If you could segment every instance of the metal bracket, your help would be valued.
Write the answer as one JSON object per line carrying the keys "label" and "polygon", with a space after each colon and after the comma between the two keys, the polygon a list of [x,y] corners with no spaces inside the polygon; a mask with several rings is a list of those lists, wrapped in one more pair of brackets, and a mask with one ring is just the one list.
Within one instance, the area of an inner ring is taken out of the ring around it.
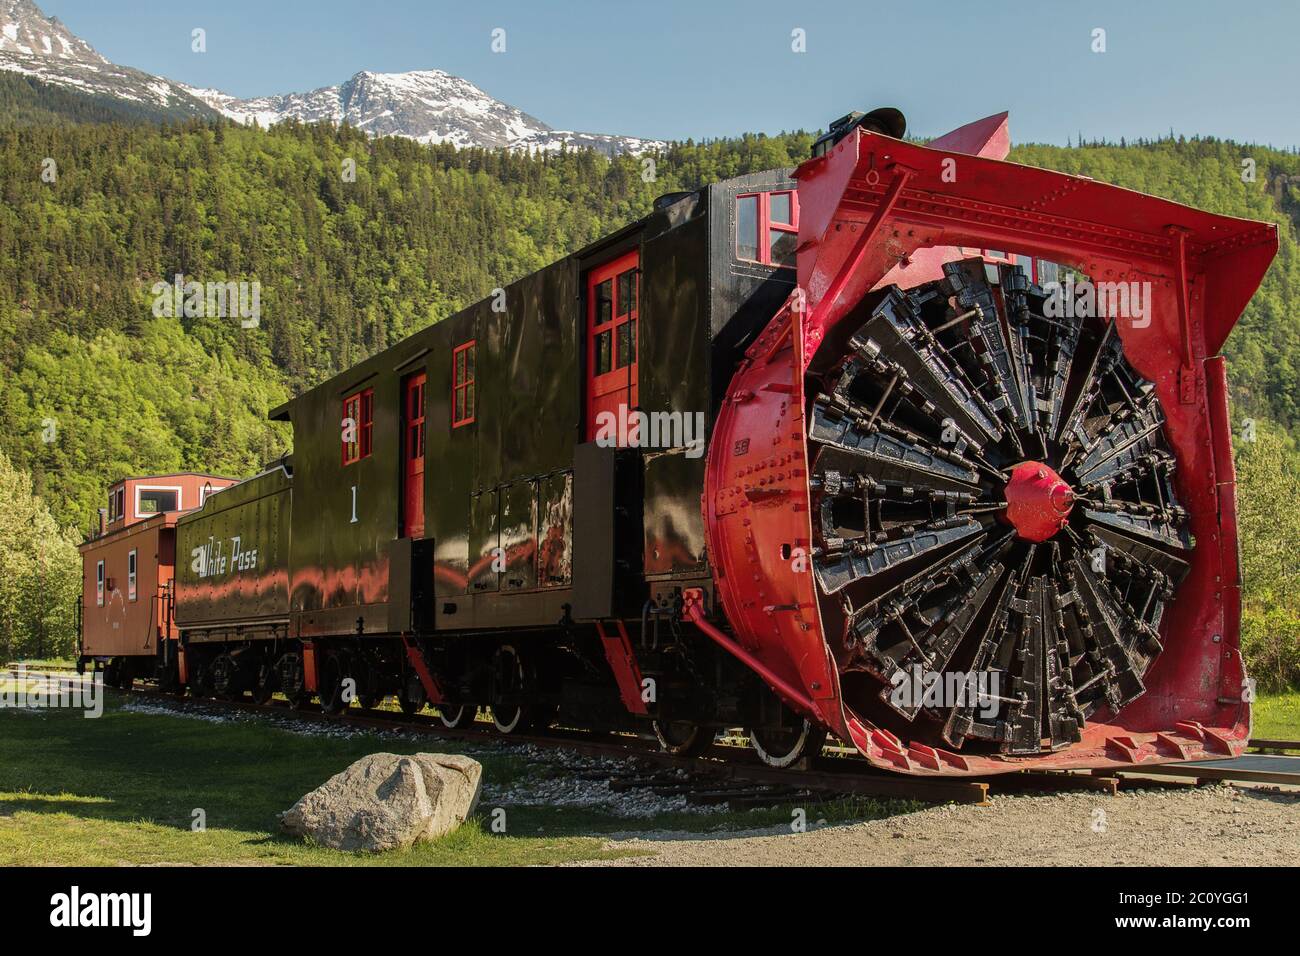
{"label": "metal bracket", "polygon": [[607,632],[602,622],[596,621],[597,630],[601,639],[606,658],[614,674],[623,704],[630,713],[646,716],[650,713],[642,694],[642,676],[623,620],[615,620],[616,631],[612,633]]}
{"label": "metal bracket", "polygon": [[433,675],[426,662],[423,653],[411,635],[404,632],[401,636],[409,662],[419,678],[430,702],[436,705],[446,703],[446,698],[439,683]]}
{"label": "metal bracket", "polygon": [[1178,376],[1179,400],[1181,404],[1193,404],[1195,400],[1196,384],[1196,366],[1193,346],[1186,255],[1186,241],[1189,230],[1184,227],[1171,224],[1165,228],[1175,241],[1175,275],[1180,337],[1180,366]]}
{"label": "metal bracket", "polygon": [[838,271],[819,300],[807,324],[811,328],[819,328],[827,311],[833,308],[839,297],[857,270],[873,240],[897,203],[908,181],[915,171],[911,168],[894,162],[890,167],[894,172],[894,177],[879,204]]}

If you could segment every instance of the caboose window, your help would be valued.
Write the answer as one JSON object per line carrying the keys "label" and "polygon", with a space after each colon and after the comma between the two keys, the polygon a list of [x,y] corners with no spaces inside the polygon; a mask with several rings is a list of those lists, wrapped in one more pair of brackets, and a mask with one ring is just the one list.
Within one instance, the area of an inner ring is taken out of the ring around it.
{"label": "caboose window", "polygon": [[164,512],[178,510],[180,503],[179,499],[180,495],[179,489],[173,488],[138,488],[136,494],[136,518],[147,517]]}
{"label": "caboose window", "polygon": [[453,355],[452,422],[453,428],[472,423],[475,419],[475,362],[476,342],[472,340],[455,348]]}
{"label": "caboose window", "polygon": [[343,404],[342,431],[342,463],[346,466],[369,456],[372,452],[373,415],[373,389],[367,389],[345,398]]}
{"label": "caboose window", "polygon": [[131,549],[128,554],[128,600],[133,602],[137,600],[137,549]]}
{"label": "caboose window", "polygon": [[748,194],[737,197],[737,255],[739,259],[782,267],[794,267],[796,263],[795,251],[798,233],[798,210],[797,193],[789,190],[780,192]]}
{"label": "caboose window", "polygon": [[103,560],[98,560],[96,568],[96,600],[97,606],[104,606],[105,579],[105,566]]}

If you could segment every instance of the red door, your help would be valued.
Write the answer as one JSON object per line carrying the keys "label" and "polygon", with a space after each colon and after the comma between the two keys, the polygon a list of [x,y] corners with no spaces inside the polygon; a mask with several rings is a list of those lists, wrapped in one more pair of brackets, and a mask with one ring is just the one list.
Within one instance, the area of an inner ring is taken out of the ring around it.
{"label": "red door", "polygon": [[[588,276],[587,357],[587,440],[595,440],[604,422],[625,420],[628,412],[636,407],[638,399],[637,346],[639,305],[639,287],[638,253],[634,251],[591,271]],[[626,433],[623,425],[618,434]]]}
{"label": "red door", "polygon": [[425,397],[426,373],[420,372],[407,377],[403,383],[404,402],[403,407],[403,458],[402,537],[422,537],[424,533]]}

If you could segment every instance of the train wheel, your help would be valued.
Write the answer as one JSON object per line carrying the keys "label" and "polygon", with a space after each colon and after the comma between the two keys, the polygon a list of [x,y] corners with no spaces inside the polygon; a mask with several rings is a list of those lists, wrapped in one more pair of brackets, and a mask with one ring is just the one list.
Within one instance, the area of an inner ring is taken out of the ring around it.
{"label": "train wheel", "polygon": [[470,704],[457,705],[443,705],[438,707],[438,717],[443,726],[449,729],[462,729],[472,725],[475,721],[477,714],[477,706]]}
{"label": "train wheel", "polygon": [[398,695],[398,701],[403,714],[412,715],[422,710],[428,701],[428,696],[418,674],[412,670],[407,673],[403,686],[402,692]]}
{"label": "train wheel", "polygon": [[804,757],[814,757],[819,754],[828,735],[824,728],[814,726],[806,718],[793,726],[776,729],[766,728],[754,728],[750,730],[750,743],[764,764],[777,768],[789,767]]}
{"label": "train wheel", "polygon": [[347,709],[350,703],[347,696],[348,662],[344,654],[334,653],[327,656],[322,666],[321,686],[318,692],[322,711],[327,714],[337,714]]}
{"label": "train wheel", "polygon": [[387,695],[381,689],[380,675],[375,665],[365,653],[359,653],[350,657],[348,663],[348,676],[354,679],[357,700],[363,709],[372,710],[378,707]]}
{"label": "train wheel", "polygon": [[133,688],[135,678],[132,669],[132,661],[128,658],[121,662],[118,674],[117,685],[118,689],[124,692],[130,692]]}
{"label": "train wheel", "polygon": [[265,663],[259,667],[253,691],[253,699],[259,704],[266,704],[271,700],[279,685],[277,668],[273,664]]}
{"label": "train wheel", "polygon": [[222,653],[214,659],[208,671],[213,691],[216,697],[221,700],[230,701],[235,700],[242,696],[242,689],[239,683],[239,665],[229,653]]}
{"label": "train wheel", "polygon": [[662,750],[667,753],[680,756],[698,756],[707,750],[713,743],[715,734],[713,730],[688,721],[663,721],[655,720],[652,725]]}
{"label": "train wheel", "polygon": [[106,686],[116,688],[119,680],[121,667],[120,659],[116,658],[111,658],[103,668],[103,681]]}
{"label": "train wheel", "polygon": [[494,724],[499,732],[506,734],[522,732],[529,724],[529,706],[523,700],[527,689],[523,662],[517,650],[512,645],[504,645],[496,651],[493,666],[493,689],[491,710]]}
{"label": "train wheel", "polygon": [[295,652],[287,652],[278,659],[274,668],[279,689],[294,708],[301,708],[310,700],[311,694],[306,690],[305,671],[301,655]]}
{"label": "train wheel", "polygon": [[210,677],[208,666],[203,663],[195,662],[191,669],[188,686],[191,696],[196,699],[201,699],[211,695]]}

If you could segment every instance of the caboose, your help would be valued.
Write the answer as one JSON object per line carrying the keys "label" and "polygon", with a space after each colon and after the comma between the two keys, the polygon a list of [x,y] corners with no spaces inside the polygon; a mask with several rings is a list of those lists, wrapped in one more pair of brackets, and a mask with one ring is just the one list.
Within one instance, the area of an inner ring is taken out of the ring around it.
{"label": "caboose", "polygon": [[79,667],[91,662],[104,665],[106,683],[128,689],[137,677],[154,677],[161,665],[165,672],[168,653],[174,658],[176,633],[172,625],[171,585],[174,575],[176,523],[181,514],[201,507],[210,495],[236,483],[234,478],[188,472],[121,479],[108,487],[108,506],[100,510],[98,528],[80,547],[83,563],[83,580]]}
{"label": "caboose", "polygon": [[[902,114],[886,109],[836,120],[801,167],[751,174],[660,199],[646,216],[304,392],[271,414],[293,425],[293,455],[176,520],[175,656],[162,655],[163,679],[202,694],[319,701],[331,713],[395,695],[408,712],[432,704],[447,727],[465,726],[484,707],[502,734],[551,725],[653,732],[667,751],[698,754],[722,727],[744,727],[761,759],[780,767],[817,753],[830,732],[879,766],[915,774],[968,774],[1170,760],[1239,752],[1250,728],[1239,642],[1240,597],[1225,367],[1218,351],[1277,249],[1274,226],[1205,213],[1089,180],[1003,162],[1010,142],[1003,113],[921,145],[905,142]],[[1083,286],[1142,291],[1143,314],[1058,308],[1057,263]]]}

